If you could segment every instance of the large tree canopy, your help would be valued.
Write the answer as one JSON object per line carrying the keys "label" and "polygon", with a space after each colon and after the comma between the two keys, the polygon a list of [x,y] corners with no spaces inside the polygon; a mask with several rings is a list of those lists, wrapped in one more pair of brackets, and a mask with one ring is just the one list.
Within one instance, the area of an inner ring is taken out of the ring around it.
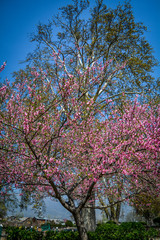
{"label": "large tree canopy", "polygon": [[[159,177],[159,168],[160,120],[159,115],[160,105],[139,104],[139,99],[131,101],[129,97],[133,100],[136,93],[147,93],[147,96],[152,96],[154,92],[148,93],[148,89],[152,89],[159,84],[153,81],[151,72],[156,63],[150,46],[144,37],[145,26],[135,22],[130,4],[126,3],[114,9],[109,9],[99,0],[91,11],[89,18],[82,19],[83,13],[88,10],[89,2],[74,0],[72,5],[68,5],[60,10],[60,15],[52,19],[47,25],[40,24],[31,39],[37,43],[37,49],[28,56],[26,69],[15,73],[15,83],[11,86],[4,86],[0,89],[1,97],[0,125],[1,135],[1,145],[0,149],[2,158],[0,164],[1,171],[0,180],[32,193],[35,198],[49,196],[57,199],[67,210],[71,212],[76,222],[81,239],[86,240],[87,236],[82,211],[85,207],[93,207],[91,200],[94,194],[96,199],[99,194],[106,194],[112,206],[117,203],[130,199],[140,193],[149,191],[156,197],[160,194]],[[59,31],[54,36],[55,26]],[[102,206],[93,206],[101,209]]]}
{"label": "large tree canopy", "polygon": [[[104,65],[99,61],[87,68],[85,72],[77,71],[71,74],[67,68],[65,62],[61,60],[59,53],[52,52],[57,66],[61,70],[61,74],[56,77],[54,86],[48,81],[47,74],[41,70],[41,75],[34,68],[31,74],[34,78],[33,81],[27,79],[22,83],[16,84],[10,95],[7,89],[10,87],[4,86],[0,89],[2,104],[0,115],[0,128],[1,132],[0,145],[1,156],[0,165],[1,170],[0,181],[4,181],[19,188],[33,192],[35,199],[39,195],[47,196],[58,199],[61,204],[69,211],[71,212],[75,220],[81,239],[87,239],[86,230],[84,226],[84,221],[81,212],[89,202],[93,193],[97,196],[99,192],[103,194],[107,193],[108,196],[117,196],[117,185],[120,186],[122,194],[115,200],[120,202],[129,199],[139,193],[149,191],[156,196],[160,193],[159,176],[160,114],[160,106],[141,105],[135,100],[132,104],[129,100],[125,100],[122,106],[117,106],[111,98],[105,93],[102,82],[108,68],[108,79],[105,81],[111,81],[110,75],[121,70],[122,66],[116,66],[112,73],[108,60]],[[41,80],[41,86],[35,84],[39,77]],[[101,181],[105,177],[105,184]],[[103,101],[103,109],[100,108]]]}
{"label": "large tree canopy", "polygon": [[[115,75],[114,74],[115,83],[105,85],[105,91],[110,95],[118,93],[122,91],[131,92],[129,91],[140,92],[144,92],[149,96],[153,95],[153,89],[155,93],[158,86],[158,79],[156,82],[152,74],[154,67],[157,63],[153,55],[152,47],[145,38],[146,27],[141,23],[135,21],[130,3],[119,4],[115,9],[108,8],[103,2],[103,0],[97,0],[94,7],[89,10],[89,1],[85,0],[83,1],[73,0],[73,4],[69,5],[60,9],[59,13],[49,21],[49,24],[39,24],[37,27],[37,32],[32,35],[31,40],[37,44],[37,47],[34,52],[28,55],[27,62],[33,64],[30,66],[39,66],[43,69],[48,69],[50,77],[54,77],[56,69],[53,62],[50,52],[60,49],[68,67],[74,71],[78,69],[84,72],[87,66],[91,66],[94,62],[101,58],[103,59],[103,63],[111,59],[113,60],[113,64],[120,64],[127,62],[127,66]],[[108,71],[106,71],[105,80],[108,76]]]}
{"label": "large tree canopy", "polygon": [[[32,53],[28,54],[27,60],[28,66],[25,71],[21,71],[15,74],[17,81],[24,81],[26,77],[32,79],[30,67],[36,66],[48,71],[48,81],[52,81],[54,86],[54,82],[61,74],[61,69],[55,65],[52,56],[51,51],[56,52],[60,49],[61,61],[65,60],[66,67],[75,75],[78,70],[82,73],[86,72],[88,67],[92,67],[98,59],[102,59],[102,64],[112,60],[110,64],[110,69],[104,67],[103,74],[103,79],[99,84],[97,81],[97,87],[100,91],[96,93],[102,97],[97,99],[99,99],[99,107],[102,109],[105,105],[103,101],[103,92],[115,98],[117,104],[121,105],[121,96],[124,91],[126,94],[126,98],[134,98],[134,93],[143,93],[141,97],[145,96],[145,100],[159,102],[158,90],[159,86],[159,80],[154,80],[152,73],[157,63],[154,57],[152,49],[149,43],[145,38],[146,27],[142,23],[136,22],[130,3],[119,4],[115,9],[108,8],[102,0],[95,1],[94,6],[90,9],[89,1],[85,0],[83,1],[75,0],[70,4],[60,9],[58,14],[50,20],[48,24],[38,24],[36,32],[32,34],[31,39],[36,45],[36,49]],[[114,68],[117,64],[121,65],[125,63],[126,67],[114,72]],[[79,91],[84,92],[85,84],[81,84]],[[93,93],[88,92],[88,98],[92,98]],[[36,84],[41,85],[41,80],[38,78]],[[117,211],[117,220],[120,212],[118,206]],[[111,79],[115,81],[108,81],[109,77]],[[104,201],[101,197],[101,203]],[[94,95],[95,99],[98,96]]]}

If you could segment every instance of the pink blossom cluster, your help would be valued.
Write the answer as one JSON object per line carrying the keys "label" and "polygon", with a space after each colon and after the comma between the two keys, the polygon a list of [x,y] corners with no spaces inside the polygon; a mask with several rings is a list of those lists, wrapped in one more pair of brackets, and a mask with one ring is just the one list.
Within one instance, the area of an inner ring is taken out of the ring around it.
{"label": "pink blossom cluster", "polygon": [[[62,197],[66,195],[73,205],[81,201],[88,200],[92,191],[96,194],[100,193],[115,196],[118,194],[117,186],[121,186],[121,196],[125,196],[128,200],[132,193],[142,191],[149,191],[158,196],[160,192],[160,105],[154,106],[127,101],[124,104],[122,109],[112,101],[106,99],[105,104],[102,111],[98,106],[100,101],[97,84],[103,83],[105,73],[103,69],[109,66],[107,62],[104,68],[99,62],[82,72],[77,70],[75,75],[68,73],[65,67],[65,63],[56,59],[60,57],[54,53],[55,60],[64,70],[63,75],[60,76],[58,86],[53,88],[54,93],[52,97],[50,89],[51,83],[45,83],[46,73],[43,79],[41,89],[36,86],[36,79],[33,84],[28,81],[17,85],[17,89],[10,95],[5,96],[6,108],[0,110],[0,128],[1,134],[0,143],[1,147],[0,152],[1,157],[0,164],[0,183],[6,182],[9,184],[14,184],[18,188],[22,188],[48,196],[55,197],[68,209],[72,210]],[[39,77],[38,73],[34,72],[35,77]]]}
{"label": "pink blossom cluster", "polygon": [[6,62],[5,62],[1,65],[0,70],[1,73],[4,69],[6,65]]}

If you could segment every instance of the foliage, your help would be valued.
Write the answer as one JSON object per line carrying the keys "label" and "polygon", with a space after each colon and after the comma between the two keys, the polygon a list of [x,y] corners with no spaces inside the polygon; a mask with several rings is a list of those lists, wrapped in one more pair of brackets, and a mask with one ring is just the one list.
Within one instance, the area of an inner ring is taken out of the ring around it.
{"label": "foliage", "polygon": [[56,238],[57,234],[57,233],[58,232],[54,231],[50,230],[52,231],[46,231],[45,235],[45,239],[48,240],[46,239],[51,240],[55,238]]}
{"label": "foliage", "polygon": [[156,237],[158,233],[156,230],[152,229],[150,229],[147,231],[143,223],[138,223],[130,222],[126,223],[128,222],[124,223],[120,224],[122,225],[117,225],[113,223],[106,223],[98,226],[95,232],[96,233],[88,233],[89,237],[90,240],[114,240],[147,240],[151,237]]}
{"label": "foliage", "polygon": [[73,227],[75,225],[71,222],[73,221],[67,220],[66,219],[65,226],[68,227]]}
{"label": "foliage", "polygon": [[148,192],[147,192],[136,195],[135,198],[131,201],[133,201],[133,206],[135,209],[137,214],[138,214],[144,217],[148,221],[153,219],[154,218],[159,216],[160,212],[160,199],[159,197],[155,198],[153,195]]}
{"label": "foliage", "polygon": [[[116,104],[120,105],[122,97],[122,93],[126,92],[126,98],[134,99],[135,93],[141,93],[141,99],[148,101],[152,104],[159,103],[160,99],[158,94],[159,92],[159,79],[154,79],[152,72],[157,64],[152,48],[146,39],[144,34],[147,29],[142,23],[136,22],[133,14],[132,7],[129,1],[120,4],[114,9],[109,8],[102,0],[95,1],[94,6],[89,10],[90,5],[88,0],[74,0],[72,3],[59,9],[58,14],[51,19],[48,24],[39,23],[36,32],[32,34],[31,41],[35,42],[37,46],[33,52],[28,54],[26,61],[28,65],[25,71],[20,71],[15,73],[16,81],[18,82],[33,78],[30,73],[30,67],[38,67],[48,72],[48,81],[52,82],[54,78],[56,80],[61,73],[60,69],[53,60],[51,52],[59,52],[62,60],[66,59],[66,66],[73,74],[78,70],[83,73],[100,59],[102,60],[103,64],[107,61],[113,61],[109,66],[122,65],[127,63],[125,68],[123,68],[119,71],[109,75],[107,67],[105,70],[104,78],[100,85],[102,84],[105,92],[110,97],[115,97]],[[102,205],[106,205],[105,201],[106,197],[112,207],[108,208],[104,208],[108,218],[117,221],[120,215],[121,203],[112,204],[119,200],[114,197],[108,197],[108,195],[100,195]],[[99,108],[103,109],[104,105],[102,100],[100,105],[99,101]],[[36,84],[41,85],[40,79],[36,78]],[[85,91],[85,87],[81,86],[80,91]],[[109,77],[111,81],[106,82]],[[122,191],[117,187],[118,192]]]}
{"label": "foliage", "polygon": [[42,240],[43,234],[40,232],[36,231],[33,229],[26,230],[24,227],[7,227],[6,230],[7,235],[8,233],[7,240],[34,240],[32,239],[37,240]]}
{"label": "foliage", "polygon": [[116,233],[118,230],[118,225],[114,224],[116,223],[110,222],[112,223],[107,223],[101,224],[101,225],[97,227],[96,232],[95,230],[96,235],[100,237],[100,239],[111,239],[109,240],[115,239],[116,235]]}
{"label": "foliage", "polygon": [[[104,86],[104,76],[106,72],[105,68],[110,69],[109,62],[103,65],[98,61],[84,73],[77,71],[75,75],[70,74],[66,68],[65,62],[61,60],[60,56],[54,53],[55,61],[64,72],[63,77],[58,75],[58,83],[52,87],[50,82],[46,82],[47,74],[42,72],[40,77],[42,82],[40,87],[29,80],[14,86],[14,89],[11,95],[7,95],[7,86],[0,89],[2,94],[5,98],[5,108],[1,110],[0,114],[1,142],[1,160],[0,165],[3,170],[0,180],[21,189],[29,191],[38,203],[39,197],[50,196],[59,200],[64,207],[72,213],[75,219],[79,233],[84,233],[81,218],[81,211],[89,200],[93,191],[96,195],[100,190],[102,195],[106,193],[109,197],[117,195],[117,185],[121,190],[121,194],[118,199],[113,197],[120,202],[130,198],[141,191],[146,191],[150,190],[153,194],[159,194],[159,165],[157,165],[159,148],[159,127],[160,115],[159,117],[160,106],[150,106],[146,104],[140,104],[136,99],[133,103],[124,99],[123,105],[119,106],[112,100],[105,95]],[[39,73],[35,70],[32,75],[39,78]],[[119,71],[122,67],[116,66],[114,71]],[[105,185],[101,182],[105,177]]]}
{"label": "foliage", "polygon": [[16,195],[12,187],[13,186],[8,186],[8,184],[4,183],[6,182],[2,180],[2,181],[0,185],[0,193],[1,191],[0,200],[0,218],[4,218],[7,214],[7,210],[8,211],[12,212],[13,210],[14,209],[18,207],[18,200]]}
{"label": "foliage", "polygon": [[61,221],[60,223],[56,223],[53,221],[51,222],[50,223],[51,229],[54,228],[58,227],[59,228],[63,228],[65,226],[63,225],[62,225]]}
{"label": "foliage", "polygon": [[119,232],[120,236],[122,236],[127,239],[144,239],[144,233],[146,230],[144,225],[140,223],[133,222],[129,222],[127,223],[122,223],[120,226]]}
{"label": "foliage", "polygon": [[[113,11],[106,8],[102,1],[97,1],[96,7],[92,9],[89,24],[85,24],[78,18],[88,5],[86,1],[75,0],[72,5],[62,8],[62,18],[57,18],[57,21],[65,19],[69,24],[60,23],[62,30],[58,44],[51,40],[51,31],[50,26],[38,25],[38,33],[33,37],[39,44],[39,51],[42,45],[44,58],[35,55],[33,68],[27,67],[27,71],[21,71],[15,74],[16,80],[13,86],[7,85],[0,88],[2,103],[0,111],[0,150],[1,154],[0,167],[3,171],[0,180],[30,193],[36,202],[43,197],[56,198],[74,217],[81,239],[87,239],[87,232],[84,225],[84,218],[81,213],[85,207],[91,207],[91,198],[94,192],[96,199],[98,194],[107,195],[110,206],[127,200],[141,192],[149,191],[156,197],[159,193],[159,135],[160,119],[159,115],[160,105],[140,104],[140,96],[134,101],[128,100],[130,96],[134,96],[135,91],[145,90],[148,83],[153,84],[152,78],[149,72],[155,64],[149,44],[143,38],[144,27],[140,24],[135,24],[130,5],[127,3]],[[63,30],[67,35],[63,39]],[[65,45],[65,39],[70,39]],[[61,49],[59,43],[63,44]],[[12,91],[8,93],[11,87]]]}
{"label": "foliage", "polygon": [[[133,222],[123,223],[121,225],[117,225],[111,222],[109,223],[102,224],[98,226],[95,232],[88,232],[88,239],[91,240],[123,240],[147,240],[152,237],[156,237],[158,233],[157,231],[151,228],[147,231],[143,223],[137,223]],[[58,232],[54,231],[47,231],[44,235],[40,232],[35,231],[34,229],[30,230],[27,230],[22,227],[9,227],[5,230],[8,235],[8,240],[31,240],[29,239],[36,240],[72,240],[79,240],[79,235],[77,231],[76,232],[68,231],[62,231]]]}
{"label": "foliage", "polygon": [[151,230],[147,231],[144,223],[132,222],[125,222],[127,223],[122,223],[119,228],[119,236],[121,236],[123,240],[124,239],[137,239],[146,240],[150,238],[150,237],[154,237],[157,236],[158,232],[155,230],[149,229]]}
{"label": "foliage", "polygon": [[75,240],[79,240],[78,232],[66,231],[55,232],[53,231],[50,231],[46,232],[46,234],[45,239],[48,240],[72,240],[70,239]]}
{"label": "foliage", "polygon": [[[113,223],[105,223],[107,224],[102,224],[98,226],[95,232],[88,232],[88,236],[89,240],[115,240],[138,240],[136,239],[143,240],[147,240],[152,237],[156,237],[158,233],[157,232],[156,230],[152,229],[146,230],[145,226],[141,223],[123,223],[119,226]],[[71,233],[62,232],[58,233],[50,231],[51,232],[47,232],[46,239],[61,239],[65,236],[66,238],[63,239],[70,239],[77,240],[78,238],[78,233],[76,232],[77,233],[69,232]]]}
{"label": "foliage", "polygon": [[[102,57],[103,62],[113,59],[113,63],[124,64],[122,63],[127,62],[127,66],[119,73],[114,76],[115,80],[115,84],[108,84],[106,91],[109,95],[122,92],[120,91],[130,92],[134,91],[143,92],[151,98],[158,90],[158,85],[152,75],[153,67],[157,65],[157,63],[153,55],[153,50],[149,43],[145,38],[144,33],[147,29],[142,23],[136,22],[133,14],[132,7],[128,1],[118,5],[115,9],[109,8],[102,0],[96,1],[93,7],[89,10],[89,1],[85,0],[81,1],[76,0],[71,4],[65,6],[60,9],[58,14],[51,19],[48,24],[38,24],[36,32],[32,34],[31,41],[37,42],[37,49],[32,53],[28,54],[27,61],[35,66],[38,66],[50,72],[51,78],[54,77],[55,67],[50,55],[50,51],[57,51],[60,47],[63,55],[63,59],[67,59],[67,65],[73,73],[76,69],[85,70],[87,65],[90,66],[96,61]],[[57,27],[58,33],[55,35],[55,30]],[[77,49],[74,48],[76,44]]]}
{"label": "foliage", "polygon": [[26,189],[22,189],[20,195],[19,208],[20,206],[21,211],[25,209],[26,211],[29,205],[30,205],[34,211],[35,214],[39,217],[43,216],[42,215],[42,213],[44,213],[46,209],[45,203],[43,197],[39,197],[38,199],[32,197],[33,194],[29,191]]}

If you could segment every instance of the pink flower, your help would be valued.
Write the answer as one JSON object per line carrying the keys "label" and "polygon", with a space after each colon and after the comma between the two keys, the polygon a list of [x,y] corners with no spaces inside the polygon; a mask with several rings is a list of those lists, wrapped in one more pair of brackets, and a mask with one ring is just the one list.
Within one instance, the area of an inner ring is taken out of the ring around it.
{"label": "pink flower", "polygon": [[6,65],[6,62],[4,62],[2,66],[1,64],[0,71],[1,73],[4,69]]}

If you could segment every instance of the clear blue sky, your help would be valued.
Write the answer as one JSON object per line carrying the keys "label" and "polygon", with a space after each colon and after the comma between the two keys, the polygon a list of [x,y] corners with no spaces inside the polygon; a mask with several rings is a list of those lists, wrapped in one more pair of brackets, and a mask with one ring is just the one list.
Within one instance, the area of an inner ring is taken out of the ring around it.
{"label": "clear blue sky", "polygon": [[[33,43],[29,43],[29,35],[35,30],[36,26],[39,22],[46,23],[53,15],[57,13],[59,7],[61,7],[72,2],[71,0],[0,0],[0,61],[0,65],[7,60],[7,64],[6,68],[0,75],[1,78],[0,81],[6,77],[10,78],[12,72],[22,67],[19,63],[22,60],[24,60],[28,52],[30,52],[33,48]],[[143,22],[148,28],[148,32],[146,36],[148,40],[154,49],[156,58],[160,61],[160,0],[130,0],[133,8],[134,15],[137,21]],[[104,0],[107,6],[111,7],[115,7],[118,3],[118,2],[122,3],[122,0]],[[89,1],[93,4],[94,2],[93,0]],[[158,76],[158,69],[157,74]]]}

